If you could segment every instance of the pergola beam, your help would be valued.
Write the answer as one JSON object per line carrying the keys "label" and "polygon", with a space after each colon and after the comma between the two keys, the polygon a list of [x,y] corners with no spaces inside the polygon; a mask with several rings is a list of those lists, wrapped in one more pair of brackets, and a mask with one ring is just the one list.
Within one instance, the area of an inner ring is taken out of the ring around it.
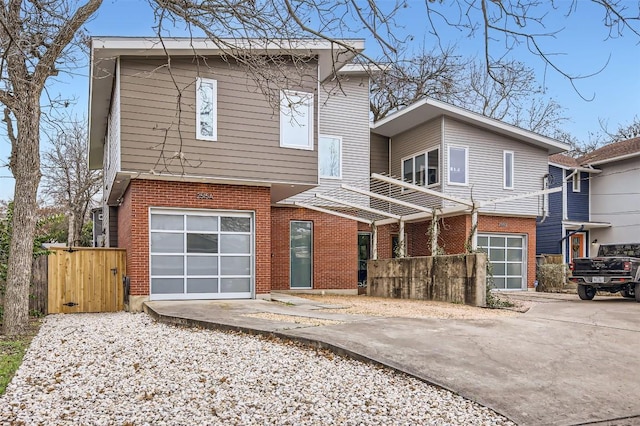
{"label": "pergola beam", "polygon": [[428,189],[418,185],[412,184],[387,176],[375,173],[370,176],[377,180],[396,185],[419,192],[420,192],[457,203],[471,207],[473,206],[473,201],[469,200],[461,199],[460,198],[444,194],[440,192]]}
{"label": "pergola beam", "polygon": [[392,218],[396,220],[400,220],[401,216],[379,210],[372,208],[360,205],[343,200],[328,196],[316,193],[315,196],[316,197],[323,200],[338,204],[340,204],[351,207],[357,209],[366,211],[380,216]]}
{"label": "pergola beam", "polygon": [[372,226],[373,221],[355,216],[350,215],[332,210],[296,201],[294,204],[297,206],[317,211],[352,220],[367,224]]}
{"label": "pergola beam", "polygon": [[428,213],[432,213],[433,209],[427,207],[423,207],[418,205],[394,198],[379,194],[369,191],[354,187],[346,184],[342,184],[340,188],[350,191],[369,197],[379,199],[391,203],[410,208],[416,210]]}

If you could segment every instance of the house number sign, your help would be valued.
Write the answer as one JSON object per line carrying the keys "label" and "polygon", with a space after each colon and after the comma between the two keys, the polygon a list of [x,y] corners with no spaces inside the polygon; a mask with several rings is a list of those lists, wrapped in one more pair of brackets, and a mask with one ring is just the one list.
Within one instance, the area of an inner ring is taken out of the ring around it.
{"label": "house number sign", "polygon": [[210,193],[200,192],[202,193],[197,193],[196,198],[199,199],[205,199],[209,200],[213,199],[213,195]]}

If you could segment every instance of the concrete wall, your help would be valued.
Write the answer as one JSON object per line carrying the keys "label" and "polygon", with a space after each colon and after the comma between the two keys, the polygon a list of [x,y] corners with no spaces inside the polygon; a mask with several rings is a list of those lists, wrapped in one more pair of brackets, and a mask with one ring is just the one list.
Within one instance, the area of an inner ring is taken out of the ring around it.
{"label": "concrete wall", "polygon": [[486,272],[487,258],[485,253],[473,253],[475,254],[431,257],[419,257],[377,260],[368,261],[368,285],[367,296],[428,300],[461,303],[474,306],[486,306]]}

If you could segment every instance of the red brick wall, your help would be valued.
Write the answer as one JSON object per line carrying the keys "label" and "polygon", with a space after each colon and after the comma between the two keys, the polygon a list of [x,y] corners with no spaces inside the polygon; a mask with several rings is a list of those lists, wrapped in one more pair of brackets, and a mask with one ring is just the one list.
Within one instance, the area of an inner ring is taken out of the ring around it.
{"label": "red brick wall", "polygon": [[522,234],[527,235],[527,287],[533,288],[534,284],[536,269],[536,222],[535,218],[526,218],[495,216],[480,216],[478,220],[478,232],[484,233],[489,232],[511,234]]}
{"label": "red brick wall", "polygon": [[290,290],[289,274],[290,262],[290,221],[294,220],[313,221],[313,289],[357,289],[357,240],[358,222],[302,208],[273,207],[271,213],[272,226],[271,253],[271,273],[273,290]]}
{"label": "red brick wall", "polygon": [[377,255],[379,259],[387,259],[392,258],[392,235],[397,235],[399,232],[399,228],[398,224],[389,224],[391,225],[377,226]]}
{"label": "red brick wall", "polygon": [[[118,238],[119,246],[127,249],[127,274],[131,279],[131,295],[149,295],[149,207],[155,207],[216,209],[225,210],[243,210],[255,212],[256,245],[255,249],[256,293],[260,294],[269,292],[271,288],[271,226],[270,189],[266,187],[245,186],[147,180],[132,180],[125,194],[123,202],[119,209],[119,220]],[[214,199],[197,199],[197,193],[210,193]]]}

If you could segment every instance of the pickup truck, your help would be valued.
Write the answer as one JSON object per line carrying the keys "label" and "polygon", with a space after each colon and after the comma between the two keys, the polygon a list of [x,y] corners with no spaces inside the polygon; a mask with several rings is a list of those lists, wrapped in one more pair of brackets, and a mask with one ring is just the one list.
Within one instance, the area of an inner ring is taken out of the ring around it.
{"label": "pickup truck", "polygon": [[569,280],[576,283],[579,297],[583,300],[592,300],[595,296],[597,291],[620,292],[623,297],[633,298],[640,303],[640,244],[608,244],[599,246],[598,255],[594,258],[574,258],[570,265],[571,274]]}

